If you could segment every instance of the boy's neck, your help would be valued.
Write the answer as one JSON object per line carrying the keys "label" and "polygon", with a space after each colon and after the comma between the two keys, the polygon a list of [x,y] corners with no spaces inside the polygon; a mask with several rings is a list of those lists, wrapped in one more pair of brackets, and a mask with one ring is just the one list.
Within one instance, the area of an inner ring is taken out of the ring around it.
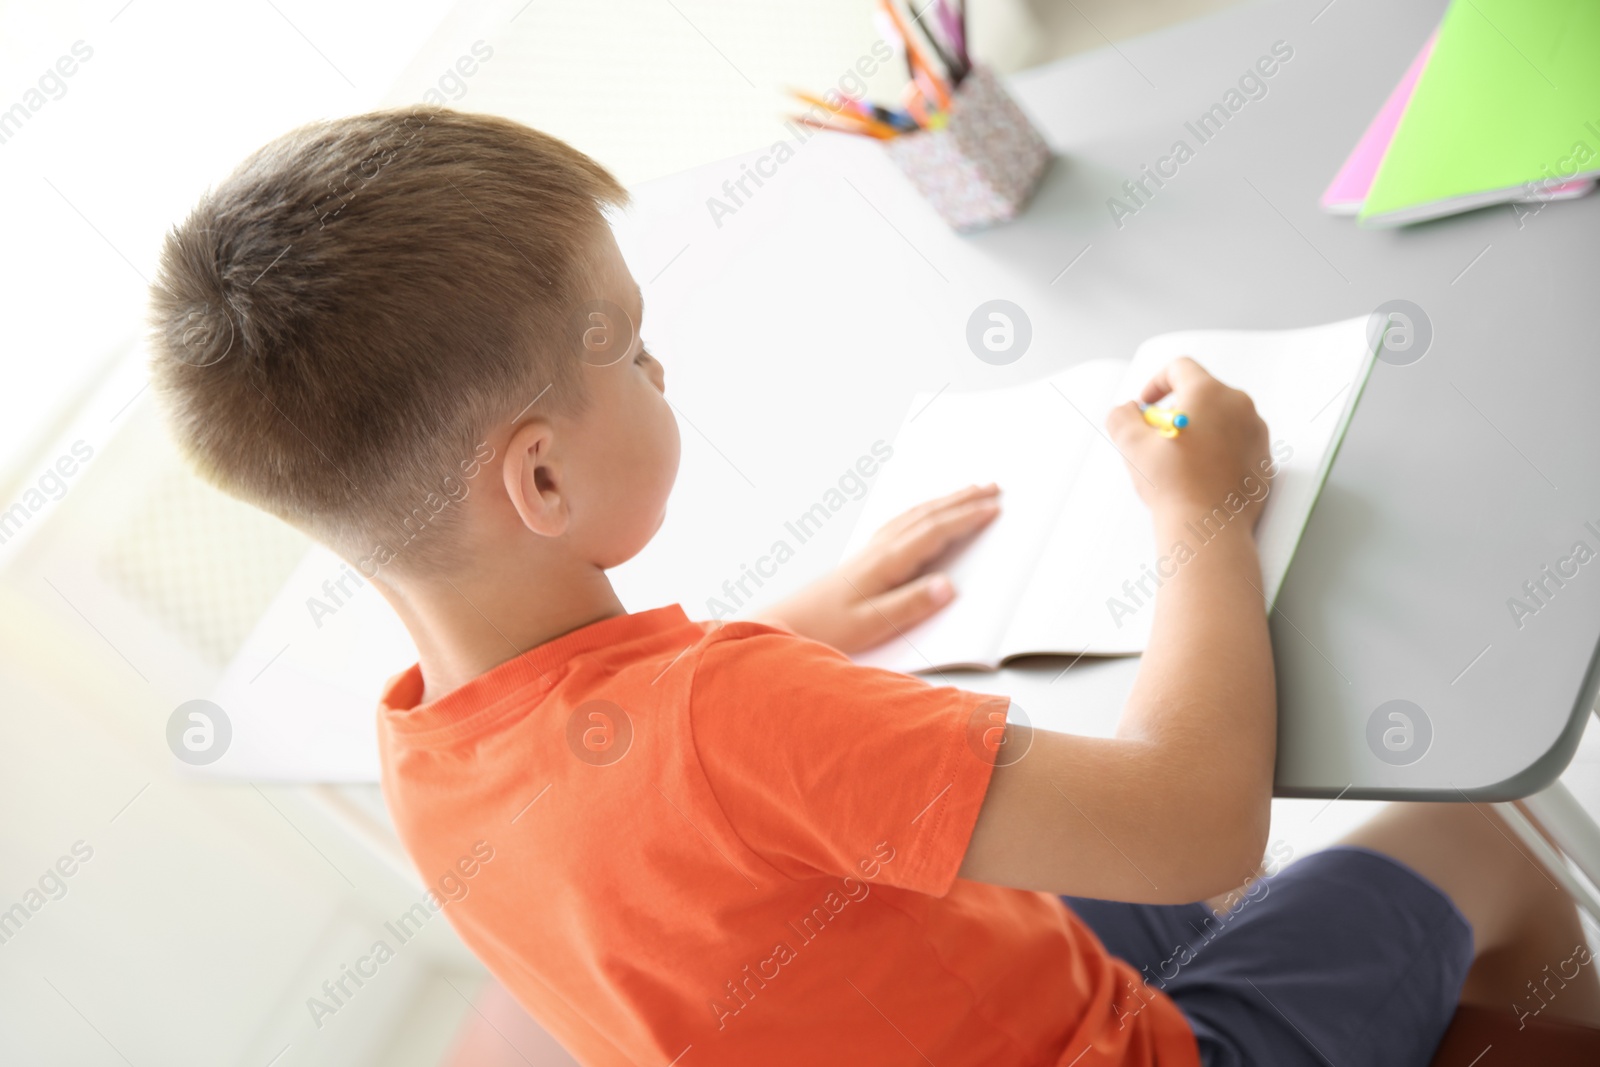
{"label": "boy's neck", "polygon": [[430,703],[524,652],[594,622],[626,613],[603,570],[585,564],[564,569],[511,566],[405,584],[376,583],[403,621],[417,648],[424,687],[420,703]]}

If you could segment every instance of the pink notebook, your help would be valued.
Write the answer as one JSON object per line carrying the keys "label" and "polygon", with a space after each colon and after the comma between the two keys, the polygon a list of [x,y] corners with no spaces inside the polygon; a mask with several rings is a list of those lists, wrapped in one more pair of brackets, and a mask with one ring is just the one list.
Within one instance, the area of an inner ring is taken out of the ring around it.
{"label": "pink notebook", "polygon": [[1354,215],[1359,211],[1417,83],[1431,55],[1437,36],[1437,30],[1429,37],[1364,133],[1356,146],[1322,196],[1320,202],[1322,208],[1329,213]]}
{"label": "pink notebook", "polygon": [[[1432,53],[1437,35],[1436,30],[1424,44],[1320,199],[1320,206],[1328,213],[1353,215],[1357,214],[1378,171],[1396,129]],[[1566,199],[1581,195],[1594,186],[1594,180],[1579,179],[1565,184],[1550,187],[1538,196],[1523,198],[1524,203],[1531,200]]]}

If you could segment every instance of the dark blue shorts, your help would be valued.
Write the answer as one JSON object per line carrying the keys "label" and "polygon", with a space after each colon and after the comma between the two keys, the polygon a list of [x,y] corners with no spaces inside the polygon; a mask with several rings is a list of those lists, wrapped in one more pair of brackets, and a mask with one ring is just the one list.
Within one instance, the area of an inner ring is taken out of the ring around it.
{"label": "dark blue shorts", "polygon": [[1367,849],[1339,846],[1312,854],[1250,887],[1227,915],[1218,918],[1204,903],[1167,906],[1062,898],[1096,933],[1109,952],[1138,968],[1149,984],[1167,993],[1192,1023],[1205,1067],[1327,1067],[1426,1067],[1454,1013],[1473,954],[1472,932],[1464,917],[1443,892],[1399,861]]}

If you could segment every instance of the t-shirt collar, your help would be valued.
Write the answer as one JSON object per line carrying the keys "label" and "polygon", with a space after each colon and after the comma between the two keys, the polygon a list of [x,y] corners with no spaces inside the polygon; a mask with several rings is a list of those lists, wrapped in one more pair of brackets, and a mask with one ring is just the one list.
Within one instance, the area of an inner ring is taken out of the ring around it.
{"label": "t-shirt collar", "polygon": [[414,664],[391,679],[384,687],[379,711],[394,728],[407,731],[432,729],[461,715],[482,710],[511,694],[543,684],[573,657],[596,649],[630,641],[689,625],[689,621],[681,606],[674,604],[645,611],[609,617],[573,630],[510,659],[426,705],[418,705],[424,687],[420,664]]}

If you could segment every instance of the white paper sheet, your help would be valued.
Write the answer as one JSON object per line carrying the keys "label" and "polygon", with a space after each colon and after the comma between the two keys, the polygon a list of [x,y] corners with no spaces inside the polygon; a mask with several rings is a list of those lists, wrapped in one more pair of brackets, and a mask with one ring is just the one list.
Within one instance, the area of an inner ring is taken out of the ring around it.
{"label": "white paper sheet", "polygon": [[[855,549],[885,520],[928,497],[969,482],[998,481],[1005,489],[1002,520],[963,551],[948,569],[962,595],[945,612],[859,660],[909,672],[956,665],[994,665],[1004,658],[1032,653],[1127,654],[1141,652],[1148,640],[1157,568],[1172,573],[1172,545],[1155,546],[1150,520],[1123,460],[1100,430],[1109,407],[1133,397],[1161,367],[1180,355],[1192,356],[1220,380],[1249,392],[1266,422],[1278,465],[1257,532],[1266,601],[1275,599],[1372,361],[1365,316],[1323,326],[1287,331],[1195,331],[1162,335],[1143,344],[1129,363],[1097,360],[1049,380],[1002,391],[941,397],[901,432],[893,474],[875,487],[851,544]],[[1016,425],[1026,417],[1048,419],[1051,399],[1074,419],[1071,446],[1039,440],[1040,430]],[[1081,416],[1063,401],[1069,374],[1083,370]],[[1197,515],[1189,550],[1200,552],[1211,533]],[[1109,392],[1094,392],[1111,366],[1119,379]],[[939,473],[958,463],[960,481],[939,480]],[[1066,472],[1051,458],[1070,454]],[[962,450],[952,438],[982,445]],[[922,423],[943,403],[938,419]]]}

